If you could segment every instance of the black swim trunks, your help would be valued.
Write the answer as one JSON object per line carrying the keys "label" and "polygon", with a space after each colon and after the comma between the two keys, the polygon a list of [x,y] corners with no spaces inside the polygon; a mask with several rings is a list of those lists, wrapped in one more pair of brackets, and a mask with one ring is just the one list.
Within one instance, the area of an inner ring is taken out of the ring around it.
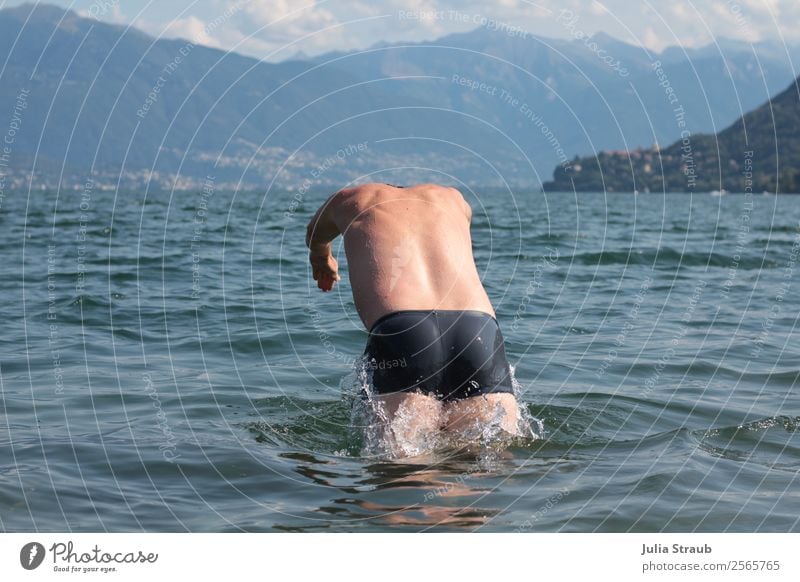
{"label": "black swim trunks", "polygon": [[497,320],[489,314],[477,311],[433,310],[410,310],[394,312],[383,316],[372,326],[366,348],[367,366],[373,372],[372,385],[377,394],[401,392],[422,392],[446,401],[491,393],[513,393],[509,366],[505,354],[503,338]]}

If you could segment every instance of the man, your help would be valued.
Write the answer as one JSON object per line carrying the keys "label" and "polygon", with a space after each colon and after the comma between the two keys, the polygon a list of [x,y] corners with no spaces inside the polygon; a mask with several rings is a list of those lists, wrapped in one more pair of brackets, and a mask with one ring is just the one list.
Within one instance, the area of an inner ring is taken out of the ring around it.
{"label": "man", "polygon": [[490,301],[483,287],[474,262],[470,234],[471,209],[458,190],[429,183],[403,188],[386,184],[372,183],[337,192],[320,207],[308,225],[306,238],[314,278],[322,292],[330,291],[339,279],[338,264],[331,251],[331,242],[342,233],[356,309],[370,334],[365,352],[372,375],[373,391],[384,408],[389,431],[402,450],[410,451],[442,430],[463,432],[492,423],[509,433],[518,434],[520,420],[501,333]]}

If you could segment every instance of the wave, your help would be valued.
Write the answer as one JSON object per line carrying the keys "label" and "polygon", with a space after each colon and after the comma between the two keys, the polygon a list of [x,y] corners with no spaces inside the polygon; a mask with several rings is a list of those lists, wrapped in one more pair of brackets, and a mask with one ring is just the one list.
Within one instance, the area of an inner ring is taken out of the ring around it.
{"label": "wave", "polygon": [[747,422],[739,425],[710,429],[703,433],[704,438],[720,437],[732,440],[741,435],[756,432],[765,431],[774,428],[780,428],[790,434],[800,432],[800,416],[777,415],[779,416],[768,417]]}
{"label": "wave", "polygon": [[[673,268],[679,265],[687,267],[695,266],[726,267],[732,267],[734,263],[732,257],[718,253],[696,252],[684,252],[668,247],[658,249],[637,250],[633,248],[626,250],[605,250],[597,252],[579,253],[564,257],[565,261],[570,261],[585,265],[653,265],[660,268]],[[775,261],[755,256],[744,256],[738,262],[738,269],[746,270],[772,268],[779,264]]]}
{"label": "wave", "polygon": [[738,425],[711,429],[704,431],[696,431],[699,449],[714,457],[755,465],[760,465],[771,470],[780,470],[800,474],[800,447],[796,436],[800,431],[800,416],[780,415],[758,419]]}
{"label": "wave", "polygon": [[800,369],[789,368],[781,369],[774,367],[768,371],[760,372],[754,372],[742,370],[723,364],[722,360],[712,361],[696,358],[682,362],[659,363],[658,358],[649,361],[642,357],[630,364],[619,362],[620,366],[627,372],[627,377],[634,380],[638,379],[643,383],[649,378],[653,377],[658,364],[658,378],[691,378],[696,379],[713,377],[717,379],[730,379],[739,382],[747,381],[761,385],[781,385],[794,386],[800,377]]}

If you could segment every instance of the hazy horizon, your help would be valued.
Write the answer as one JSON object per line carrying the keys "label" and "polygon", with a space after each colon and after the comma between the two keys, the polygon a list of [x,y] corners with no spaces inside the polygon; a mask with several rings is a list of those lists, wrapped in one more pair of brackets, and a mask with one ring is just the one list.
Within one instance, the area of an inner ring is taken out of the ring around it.
{"label": "hazy horizon", "polygon": [[322,1],[292,9],[285,0],[201,0],[190,5],[133,0],[122,3],[117,0],[51,0],[47,2],[31,2],[12,0],[0,3],[0,10],[27,4],[54,5],[108,23],[135,27],[156,38],[175,38],[272,62],[317,56],[328,52],[360,50],[379,44],[431,42],[452,34],[468,32],[482,28],[504,32],[508,35],[579,41],[596,34],[607,35],[620,42],[658,53],[669,47],[692,49],[707,47],[723,39],[751,43],[773,42],[793,45],[800,42],[800,32],[790,24],[800,18],[800,4],[782,0],[705,1],[656,7],[647,2],[631,7],[620,0],[581,2],[577,0],[532,2],[507,0],[499,6],[486,7],[476,2],[456,3],[444,0],[402,2],[391,0],[375,3]]}

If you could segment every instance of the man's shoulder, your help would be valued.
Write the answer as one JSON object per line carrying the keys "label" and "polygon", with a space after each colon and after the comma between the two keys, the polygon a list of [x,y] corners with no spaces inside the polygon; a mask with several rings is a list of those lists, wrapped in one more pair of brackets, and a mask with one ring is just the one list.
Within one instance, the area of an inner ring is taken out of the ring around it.
{"label": "man's shoulder", "polygon": [[418,196],[422,198],[434,197],[439,199],[450,198],[464,204],[464,198],[460,191],[454,187],[431,183],[425,183],[415,184],[403,187],[380,183],[366,183],[359,185],[341,189],[332,196],[330,203],[337,206],[344,206],[370,204],[376,200],[386,197],[403,198],[410,196]]}
{"label": "man's shoulder", "polygon": [[458,205],[468,205],[465,198],[459,189],[452,186],[443,185],[432,183],[426,183],[424,184],[419,184],[414,187],[434,197],[439,200],[446,199]]}
{"label": "man's shoulder", "polygon": [[434,183],[420,183],[411,187],[415,188],[427,190],[440,191],[451,193],[456,193],[461,194],[459,190],[452,186],[445,185]]}
{"label": "man's shoulder", "polygon": [[341,189],[333,194],[328,201],[328,205],[332,213],[339,219],[346,219],[356,213],[363,211],[365,207],[370,206],[379,194],[377,189],[370,184],[360,185]]}
{"label": "man's shoulder", "polygon": [[387,184],[371,183],[366,183],[342,189],[335,193],[334,197],[341,200],[345,200],[367,195],[372,195],[381,190],[381,188],[386,188]]}
{"label": "man's shoulder", "polygon": [[412,184],[405,186],[400,186],[392,184],[376,182],[370,182],[343,189],[339,191],[346,194],[371,193],[382,191],[395,191],[399,189],[406,190],[440,190],[461,193],[458,189],[454,187],[435,183],[422,183]]}
{"label": "man's shoulder", "polygon": [[346,188],[344,188],[338,191],[331,197],[330,202],[331,205],[337,207],[344,207],[359,203],[367,198],[375,195],[376,191],[374,188],[369,188],[367,184]]}

